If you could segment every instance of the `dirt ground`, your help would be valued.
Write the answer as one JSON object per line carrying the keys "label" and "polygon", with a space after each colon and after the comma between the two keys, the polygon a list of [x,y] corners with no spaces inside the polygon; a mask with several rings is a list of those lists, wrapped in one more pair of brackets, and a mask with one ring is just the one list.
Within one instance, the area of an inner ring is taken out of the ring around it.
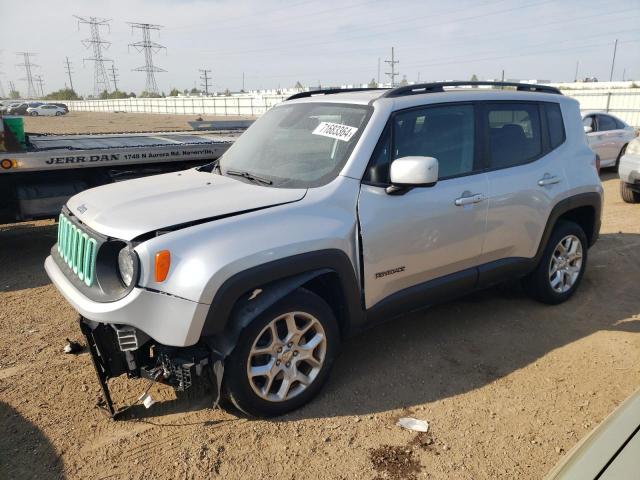
{"label": "dirt ground", "polygon": [[[497,288],[420,313],[415,313],[346,341],[327,388],[308,407],[273,421],[252,421],[210,408],[212,396],[177,400],[169,388],[154,385],[150,392],[158,403],[148,410],[135,406],[123,421],[110,421],[94,406],[99,390],[88,354],[62,355],[65,338],[80,339],[75,313],[50,283],[41,265],[55,239],[55,226],[49,221],[0,227],[0,479],[50,478],[311,479],[423,479],[540,478],[572,447],[640,385],[640,206],[621,202],[614,174],[604,174],[606,203],[600,240],[592,250],[582,286],[570,302],[553,308],[530,301],[515,285]],[[121,406],[134,400],[145,387],[142,382],[119,380],[114,382],[114,398]],[[400,416],[413,416],[430,422],[430,433],[417,435],[394,425]]]}
{"label": "dirt ground", "polygon": [[[187,122],[197,120],[198,116],[194,115],[149,114],[141,113],[81,112],[73,111],[63,116],[57,117],[37,117],[25,116],[25,131],[29,133],[52,133],[59,134],[92,133],[143,132],[158,131],[192,130]],[[249,119],[255,117],[243,116],[200,116],[204,120],[226,120]]]}

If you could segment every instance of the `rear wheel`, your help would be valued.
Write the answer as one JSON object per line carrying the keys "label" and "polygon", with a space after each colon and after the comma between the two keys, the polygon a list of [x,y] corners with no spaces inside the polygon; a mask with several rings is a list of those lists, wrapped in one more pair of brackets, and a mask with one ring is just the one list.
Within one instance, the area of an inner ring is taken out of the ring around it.
{"label": "rear wheel", "polygon": [[640,203],[640,193],[633,190],[630,187],[626,182],[620,181],[620,193],[622,198],[624,202],[629,203]]}
{"label": "rear wheel", "polygon": [[54,114],[57,116],[61,116],[63,113],[59,111],[58,111]]}
{"label": "rear wheel", "polygon": [[331,309],[323,299],[309,291],[300,288],[277,303],[255,319],[241,334],[237,345],[225,363],[223,393],[233,405],[245,414],[260,417],[278,416],[298,408],[310,401],[319,391],[328,376],[338,350],[340,338],[337,322]]}
{"label": "rear wheel", "polygon": [[31,111],[33,112],[30,112],[30,116],[38,116],[38,112],[35,111]]}
{"label": "rear wheel", "polygon": [[577,224],[570,221],[560,220],[555,227],[544,250],[541,260],[535,270],[524,280],[525,286],[529,292],[536,300],[549,304],[559,304],[569,299],[576,291],[582,279],[586,267],[588,242],[583,229]]}

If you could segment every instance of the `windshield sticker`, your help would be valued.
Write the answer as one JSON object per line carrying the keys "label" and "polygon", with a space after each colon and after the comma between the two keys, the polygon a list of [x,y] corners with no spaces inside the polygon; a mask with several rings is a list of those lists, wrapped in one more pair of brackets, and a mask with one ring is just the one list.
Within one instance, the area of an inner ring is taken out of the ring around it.
{"label": "windshield sticker", "polygon": [[356,132],[357,132],[358,128],[346,125],[328,122],[321,122],[314,130],[311,134],[318,135],[328,137],[336,139],[347,142],[351,139]]}

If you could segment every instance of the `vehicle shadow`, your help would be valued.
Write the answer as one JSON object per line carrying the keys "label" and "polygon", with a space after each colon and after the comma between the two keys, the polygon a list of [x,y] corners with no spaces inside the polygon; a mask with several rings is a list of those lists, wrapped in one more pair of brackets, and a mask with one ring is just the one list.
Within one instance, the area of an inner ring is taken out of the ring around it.
{"label": "vehicle shadow", "polygon": [[30,223],[20,224],[0,225],[0,292],[7,292],[43,286],[51,283],[44,269],[44,261],[57,238],[57,224],[47,222],[43,225]]}
{"label": "vehicle shadow", "polygon": [[602,330],[640,332],[640,319],[631,317],[640,313],[640,284],[636,273],[640,270],[640,234],[605,234],[590,252],[588,268],[580,289],[569,302],[556,306],[543,305],[529,299],[516,282],[471,295],[449,303],[401,317],[345,341],[328,384],[319,397],[303,409],[281,418],[285,421],[309,418],[367,414],[414,406],[461,394],[484,386],[536,361],[551,351]]}
{"label": "vehicle shadow", "polygon": [[0,478],[8,480],[39,479],[51,479],[64,478],[63,465],[59,455],[44,434],[33,424],[23,417],[9,405],[0,400],[0,453]]}

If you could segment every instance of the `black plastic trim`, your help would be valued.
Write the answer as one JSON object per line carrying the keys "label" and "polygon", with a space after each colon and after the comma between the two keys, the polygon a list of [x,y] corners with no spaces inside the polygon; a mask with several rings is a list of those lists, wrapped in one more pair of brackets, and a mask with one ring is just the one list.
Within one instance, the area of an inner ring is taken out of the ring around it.
{"label": "black plastic trim", "polygon": [[343,251],[336,249],[326,249],[292,256],[263,264],[238,273],[226,280],[216,293],[206,318],[201,335],[206,336],[222,333],[227,325],[234,307],[242,295],[252,290],[276,281],[317,270],[327,270],[335,272],[340,280],[342,290],[346,299],[347,318],[353,328],[364,321],[360,289],[352,262]]}
{"label": "black plastic trim", "polygon": [[339,89],[341,88],[324,89],[308,91],[297,93],[288,97],[285,101],[293,100],[301,98],[306,98],[319,95],[325,95],[341,93],[350,92],[370,91],[383,90],[390,90],[387,88],[372,87],[370,88],[351,88]]}
{"label": "black plastic trim", "polygon": [[452,81],[450,82],[438,82],[409,85],[396,88],[389,90],[382,96],[386,98],[391,98],[429,93],[439,93],[446,92],[443,87],[478,86],[511,87],[515,87],[517,91],[522,91],[548,93],[563,95],[558,88],[546,85],[530,84],[507,82],[473,81]]}

